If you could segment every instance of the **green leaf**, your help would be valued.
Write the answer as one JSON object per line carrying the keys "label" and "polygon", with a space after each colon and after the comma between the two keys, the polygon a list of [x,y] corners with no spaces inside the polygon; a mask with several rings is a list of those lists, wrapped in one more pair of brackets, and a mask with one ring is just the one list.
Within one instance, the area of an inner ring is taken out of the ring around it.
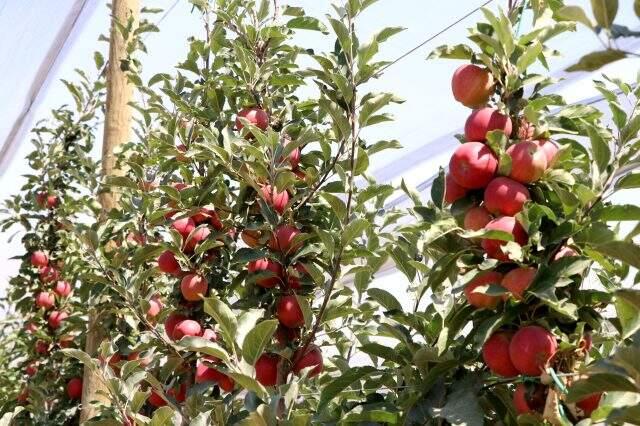
{"label": "green leaf", "polygon": [[608,28],[612,25],[618,10],[618,0],[591,0],[591,4],[593,12],[595,19],[599,26],[606,28]]}
{"label": "green leaf", "polygon": [[204,309],[207,314],[214,318],[220,327],[224,339],[230,347],[234,347],[236,331],[238,326],[236,316],[228,305],[227,305],[216,296],[213,295],[204,299]]}
{"label": "green leaf", "polygon": [[157,408],[153,413],[153,416],[148,426],[163,426],[173,424],[181,424],[181,418],[179,414],[175,412],[172,408],[167,406]]}
{"label": "green leaf", "polygon": [[626,339],[640,329],[640,291],[628,289],[617,290],[615,294],[615,306],[622,329],[622,338]]}
{"label": "green leaf", "polygon": [[341,199],[334,195],[327,192],[321,192],[320,195],[331,207],[333,212],[340,221],[344,220],[346,216],[347,212],[346,205]]}
{"label": "green leaf", "polygon": [[363,232],[370,226],[370,222],[364,218],[360,218],[350,222],[344,229],[341,236],[343,246],[346,247],[350,244],[352,240],[362,235]]}
{"label": "green leaf", "polygon": [[225,363],[229,361],[229,356],[225,349],[220,346],[219,344],[203,338],[195,336],[186,336],[179,340],[178,345],[186,350],[194,352],[201,353],[217,357]]}
{"label": "green leaf", "polygon": [[286,23],[287,28],[294,29],[298,29],[316,31],[322,32],[324,34],[330,34],[327,28],[322,22],[315,18],[307,16],[299,16],[301,17],[296,17],[290,20]]}
{"label": "green leaf", "polygon": [[558,10],[557,14],[560,18],[565,20],[569,20],[581,23],[591,29],[595,26],[582,8],[578,6],[566,6]]}
{"label": "green leaf", "polygon": [[518,58],[516,66],[520,73],[524,73],[527,69],[527,68],[533,64],[538,56],[542,53],[543,47],[540,42],[537,42],[527,47],[523,54]]}
{"label": "green leaf", "polygon": [[370,342],[372,343],[367,343],[359,347],[359,350],[372,356],[377,357],[400,364],[403,363],[399,353],[394,349],[383,345],[378,343]]}
{"label": "green leaf", "polygon": [[590,377],[586,379],[576,381],[569,389],[567,397],[567,402],[576,402],[594,393],[617,391],[637,392],[638,390],[632,382],[626,377],[616,374],[609,374],[603,373],[590,375]]}
{"label": "green leaf", "polygon": [[343,51],[348,58],[352,58],[353,53],[352,50],[352,43],[350,31],[342,21],[333,18],[329,18],[329,22],[333,29],[338,39],[338,41]]}
{"label": "green leaf", "polygon": [[612,205],[606,206],[599,210],[594,215],[594,219],[604,221],[640,221],[640,206],[626,204],[628,205]]}
{"label": "green leaf", "polygon": [[431,197],[434,204],[437,208],[442,209],[444,204],[444,200],[446,184],[445,180],[446,180],[444,168],[440,166],[438,174],[434,180],[431,189]]}
{"label": "green leaf", "polygon": [[607,50],[594,52],[585,55],[575,64],[567,68],[566,71],[570,72],[581,71],[594,71],[608,64],[626,58],[626,53],[620,50],[608,49]]}
{"label": "green leaf", "polygon": [[234,379],[234,381],[246,390],[255,392],[261,399],[266,400],[268,395],[266,389],[258,382],[253,378],[241,373],[234,372],[230,372],[225,374]]}
{"label": "green leaf", "polygon": [[604,138],[597,130],[594,126],[587,126],[587,130],[591,143],[592,150],[594,158],[593,158],[597,166],[600,173],[603,173],[608,165],[611,158],[611,151],[607,141]]}
{"label": "green leaf", "polygon": [[450,59],[471,60],[474,54],[472,49],[468,46],[463,44],[456,45],[444,45],[440,46],[435,49],[428,55],[427,60],[432,59],[441,58]]}
{"label": "green leaf", "polygon": [[434,415],[445,419],[452,424],[457,425],[479,425],[484,424],[484,416],[478,400],[478,394],[479,388],[475,382],[476,377],[471,376],[461,381],[455,382],[452,387],[452,393],[447,396],[445,405],[441,408],[433,408],[432,410]]}
{"label": "green leaf", "polygon": [[270,341],[278,326],[278,321],[274,319],[275,320],[268,320],[258,323],[246,336],[242,345],[242,353],[243,357],[250,365],[254,365],[257,360],[263,352],[265,347]]}
{"label": "green leaf", "polygon": [[376,301],[387,310],[390,311],[395,310],[402,311],[402,306],[400,303],[392,294],[385,290],[378,288],[368,288],[367,293],[370,297]]}
{"label": "green leaf", "polygon": [[622,241],[610,241],[605,243],[594,245],[593,248],[604,255],[612,257],[626,263],[636,268],[640,268],[640,247],[630,242]]}
{"label": "green leaf", "polygon": [[640,17],[640,0],[634,0],[634,6],[633,4],[634,11],[637,17]]}
{"label": "green leaf", "polygon": [[369,366],[365,366],[361,367],[355,367],[343,372],[336,378],[330,382],[322,389],[318,409],[320,411],[335,397],[342,391],[347,388],[358,382],[363,378],[377,371],[376,368]]}
{"label": "green leaf", "polygon": [[625,189],[640,188],[640,173],[630,173],[625,175],[616,182],[615,187],[617,189]]}

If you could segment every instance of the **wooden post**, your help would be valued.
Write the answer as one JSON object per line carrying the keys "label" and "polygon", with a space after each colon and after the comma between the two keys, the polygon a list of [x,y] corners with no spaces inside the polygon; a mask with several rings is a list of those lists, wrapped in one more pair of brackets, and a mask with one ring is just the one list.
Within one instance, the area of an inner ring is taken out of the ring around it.
{"label": "wooden post", "polygon": [[[102,154],[102,178],[120,173],[115,166],[116,161],[114,154],[115,148],[128,141],[131,133],[132,111],[128,103],[132,100],[133,88],[128,82],[126,74],[121,69],[121,59],[126,58],[126,43],[116,25],[117,21],[125,25],[132,18],[137,26],[140,11],[139,0],[112,0],[112,17],[110,33],[110,39],[109,60],[107,66],[107,89],[106,110]],[[92,407],[90,401],[98,401],[102,404],[109,405],[109,397],[99,392],[106,393],[104,383],[100,380],[100,376],[85,367],[83,382],[82,409],[80,424],[97,415],[97,410]],[[91,307],[89,314],[88,330],[86,338],[86,353],[94,356],[105,334],[99,318],[99,312],[95,307]],[[117,206],[118,200],[117,194],[109,192],[104,192],[99,195],[104,218],[106,213]]]}

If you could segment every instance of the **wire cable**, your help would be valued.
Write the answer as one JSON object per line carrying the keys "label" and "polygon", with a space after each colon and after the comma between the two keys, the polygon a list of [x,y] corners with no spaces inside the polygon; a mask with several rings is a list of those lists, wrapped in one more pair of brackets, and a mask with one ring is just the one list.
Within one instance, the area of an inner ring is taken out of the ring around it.
{"label": "wire cable", "polygon": [[484,3],[478,6],[464,15],[459,18],[455,21],[447,26],[436,33],[430,36],[425,40],[416,46],[401,55],[380,69],[377,74],[378,78],[386,70],[390,67],[413,53],[421,48],[428,43],[446,32],[461,22],[481,9],[494,1],[495,0],[486,0]]}

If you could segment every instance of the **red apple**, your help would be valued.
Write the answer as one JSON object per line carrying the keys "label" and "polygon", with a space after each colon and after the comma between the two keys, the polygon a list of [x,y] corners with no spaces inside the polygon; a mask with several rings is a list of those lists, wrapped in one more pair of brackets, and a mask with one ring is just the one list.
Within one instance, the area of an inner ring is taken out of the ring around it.
{"label": "red apple", "polygon": [[514,334],[509,347],[510,356],[514,366],[523,374],[534,376],[540,375],[545,369],[548,363],[554,356],[558,347],[555,337],[547,330],[539,326],[524,326]]}
{"label": "red apple", "polygon": [[512,165],[509,177],[512,179],[521,183],[531,183],[540,179],[547,168],[547,157],[545,152],[534,142],[527,141],[514,144],[509,147],[506,152],[511,159]]}
{"label": "red apple", "polygon": [[184,247],[184,253],[192,253],[195,249],[198,244],[207,239],[210,234],[210,230],[206,227],[199,227],[192,233],[188,236],[185,242]]}
{"label": "red apple", "polygon": [[181,314],[174,312],[167,317],[164,324],[165,332],[170,339],[172,336],[178,323],[179,323],[187,319],[187,317]]}
{"label": "red apple", "polygon": [[46,204],[47,208],[52,209],[54,209],[58,204],[58,197],[55,195],[49,194],[46,199]]}
{"label": "red apple", "polygon": [[148,319],[154,318],[159,314],[163,306],[162,302],[159,296],[155,295],[150,298],[149,303],[149,307],[146,314]]}
{"label": "red apple", "polygon": [[523,208],[526,201],[530,200],[530,194],[527,188],[520,183],[506,177],[497,177],[491,181],[484,191],[484,204],[487,210],[494,214],[512,216],[520,212]]}
{"label": "red apple", "polygon": [[70,283],[66,281],[58,281],[55,286],[54,291],[59,297],[68,297],[71,293],[72,289]]}
{"label": "red apple", "polygon": [[270,185],[264,185],[261,189],[261,194],[266,204],[270,206],[281,215],[283,214],[287,205],[289,201],[289,195],[287,191],[278,192],[277,188]]}
{"label": "red apple", "polygon": [[300,328],[289,328],[281,324],[279,324],[277,329],[274,335],[274,337],[278,343],[282,346],[286,346],[290,342],[297,342],[300,338]]}
{"label": "red apple", "polygon": [[51,312],[48,318],[48,324],[52,329],[56,329],[60,327],[61,323],[67,318],[68,318],[68,314],[66,312],[62,311],[54,311],[52,312]]}
{"label": "red apple", "polygon": [[62,348],[67,348],[71,347],[74,343],[75,340],[73,335],[62,335],[58,340],[58,345]]}
{"label": "red apple", "polygon": [[168,396],[173,398],[176,402],[180,403],[185,402],[186,398],[187,387],[185,383],[183,383],[176,387],[172,388],[167,391]]}
{"label": "red apple", "polygon": [[38,367],[35,361],[30,361],[25,368],[25,374],[26,374],[30,377],[34,376],[38,371]]}
{"label": "red apple", "polygon": [[257,230],[252,230],[246,229],[241,232],[240,236],[247,246],[253,248],[258,246],[260,239],[262,235],[261,231]]}
{"label": "red apple", "polygon": [[244,108],[238,113],[238,117],[235,123],[237,130],[241,130],[244,126],[240,120],[240,118],[244,118],[252,124],[262,130],[266,130],[269,124],[269,117],[267,113],[262,109],[258,107],[251,107],[249,108]]}
{"label": "red apple", "polygon": [[26,323],[24,328],[27,333],[31,334],[35,333],[38,329],[37,325],[31,322],[27,322],[29,323]]}
{"label": "red apple", "polygon": [[265,288],[273,288],[282,282],[283,270],[282,266],[277,262],[267,258],[258,260],[249,263],[247,268],[249,273],[252,274],[264,272],[269,272],[273,275],[256,279],[256,284]]}
{"label": "red apple", "polygon": [[264,386],[276,386],[278,379],[280,356],[272,353],[264,353],[257,359],[255,366],[255,372],[256,380]]}
{"label": "red apple", "polygon": [[[503,216],[491,221],[484,229],[487,230],[497,230],[511,233],[515,242],[522,246],[527,244],[528,236],[524,229],[514,217],[508,216]],[[483,239],[481,243],[482,247],[489,257],[503,261],[509,261],[508,255],[502,251],[502,248],[507,242],[499,240],[489,239]]]}
{"label": "red apple", "polygon": [[555,261],[564,257],[571,257],[578,256],[578,253],[572,248],[568,246],[564,246],[554,255],[553,260]]}
{"label": "red apple", "polygon": [[272,235],[269,241],[269,247],[273,250],[279,251],[283,253],[287,253],[290,251],[296,251],[301,247],[301,243],[293,243],[294,238],[301,234],[301,231],[296,227],[292,225],[281,225],[275,230],[274,235]]}
{"label": "red apple", "polygon": [[511,292],[514,297],[518,300],[522,300],[524,296],[524,292],[528,289],[537,273],[537,269],[532,267],[518,267],[508,272],[504,277],[501,283],[502,286]]}
{"label": "red apple", "polygon": [[303,263],[296,263],[292,267],[287,274],[287,285],[289,289],[297,290],[301,288],[301,284],[300,280],[306,275],[308,275],[308,272]]}
{"label": "red apple", "polygon": [[485,105],[494,91],[494,83],[493,76],[490,71],[486,69],[473,64],[466,64],[457,68],[453,75],[452,82],[452,90],[454,97],[457,101],[470,108],[476,108]]}
{"label": "red apple", "polygon": [[80,399],[82,395],[83,383],[82,378],[77,377],[71,379],[67,384],[67,394],[70,399]]}
{"label": "red apple", "polygon": [[214,368],[210,367],[200,360],[196,362],[195,383],[218,382],[224,375]]}
{"label": "red apple", "polygon": [[16,398],[16,400],[19,404],[23,404],[27,402],[29,397],[29,393],[28,388],[26,388],[26,387],[22,389]]}
{"label": "red apple", "polygon": [[470,189],[476,189],[485,187],[495,175],[498,166],[498,162],[496,157],[489,147],[479,142],[468,142],[460,145],[454,152],[449,163],[449,173],[458,185]]}
{"label": "red apple", "polygon": [[601,397],[602,397],[602,393],[595,393],[581,400],[576,403],[577,407],[583,410],[585,416],[587,417],[591,416],[591,413],[599,406]]}
{"label": "red apple", "polygon": [[513,398],[514,407],[519,415],[522,414],[537,412],[542,412],[545,405],[546,397],[546,387],[537,383],[519,383],[516,387]]}
{"label": "red apple", "polygon": [[55,304],[55,299],[54,295],[48,292],[43,291],[37,294],[35,300],[35,304],[40,308],[48,309],[52,308]]}
{"label": "red apple", "polygon": [[291,328],[296,328],[304,325],[304,318],[302,310],[300,307],[296,296],[292,295],[288,295],[280,298],[277,304],[276,312],[278,320],[285,326]]}
{"label": "red apple", "polygon": [[445,190],[444,199],[446,204],[451,204],[458,200],[462,198],[467,194],[468,190],[456,183],[450,173],[447,173],[445,179]]}
{"label": "red apple", "polygon": [[208,284],[207,280],[203,277],[199,275],[195,274],[188,274],[182,279],[180,287],[183,298],[188,301],[200,301],[202,296],[206,296],[208,288]]}
{"label": "red apple", "polygon": [[48,266],[49,262],[48,256],[42,251],[35,251],[31,256],[30,260],[32,265],[36,267],[44,267]]}
{"label": "red apple", "polygon": [[47,354],[49,351],[49,343],[42,340],[37,340],[35,346],[35,351],[39,354]]}
{"label": "red apple", "polygon": [[167,405],[167,403],[162,397],[160,394],[153,390],[152,390],[150,395],[148,399],[149,404],[157,408]]}
{"label": "red apple", "polygon": [[197,321],[187,319],[180,322],[175,326],[172,336],[173,340],[177,341],[178,340],[185,336],[201,336],[202,333],[202,329],[200,325]]}
{"label": "red apple", "polygon": [[203,331],[202,338],[215,342],[218,340],[218,336],[214,329],[210,329],[212,328],[208,328]]}
{"label": "red apple", "polygon": [[482,350],[482,356],[485,363],[490,370],[495,374],[507,378],[517,376],[519,373],[512,363],[509,353],[509,345],[511,337],[511,333],[500,331],[493,334],[484,344]]}
{"label": "red apple", "polygon": [[473,292],[478,287],[483,286],[487,286],[490,284],[499,285],[499,284],[503,277],[500,273],[493,271],[487,271],[485,272],[481,272],[477,275],[465,286],[464,291],[465,296],[469,304],[477,308],[494,309],[501,299],[499,296],[494,296],[479,292]]}
{"label": "red apple", "polygon": [[218,385],[223,391],[227,392],[231,392],[235,389],[235,384],[234,380],[230,377],[226,375],[222,374],[222,376],[218,381]]}
{"label": "red apple", "polygon": [[532,141],[538,146],[539,146],[544,153],[547,161],[547,167],[551,167],[555,164],[556,156],[559,150],[558,146],[552,141],[543,139]]}
{"label": "red apple", "polygon": [[144,368],[148,366],[153,360],[151,356],[148,356],[141,358],[139,352],[132,352],[127,356],[127,360],[130,361],[138,360],[141,367]]}
{"label": "red apple", "polygon": [[482,206],[476,206],[469,209],[466,213],[464,219],[464,229],[472,231],[477,231],[484,228],[493,218],[489,212]]}
{"label": "red apple", "polygon": [[44,266],[46,267],[41,267],[39,270],[39,276],[41,280],[45,283],[51,283],[56,281],[60,278],[60,274],[58,270],[51,266]]}
{"label": "red apple", "polygon": [[178,275],[182,272],[180,265],[176,259],[174,253],[169,250],[165,250],[158,258],[157,261],[159,269],[163,272],[169,274],[174,275]]}
{"label": "red apple", "polygon": [[496,109],[489,107],[474,110],[468,118],[465,124],[465,139],[469,142],[473,141],[478,142],[482,142],[486,141],[486,134],[491,131],[496,130],[502,130],[506,136],[510,137],[512,130],[512,126],[511,119]]}
{"label": "red apple", "polygon": [[224,226],[221,221],[219,216],[213,207],[202,207],[196,214],[191,217],[197,225],[209,222],[217,231],[223,230]]}
{"label": "red apple", "polygon": [[172,222],[172,228],[176,230],[183,238],[187,238],[191,232],[195,229],[195,222],[189,217],[178,219]]}
{"label": "red apple", "polygon": [[305,354],[301,355],[302,348],[300,348],[294,353],[293,358],[295,361],[292,368],[293,372],[298,376],[304,368],[314,367],[308,374],[309,378],[317,376],[323,369],[323,357],[320,348],[312,344],[307,347]]}

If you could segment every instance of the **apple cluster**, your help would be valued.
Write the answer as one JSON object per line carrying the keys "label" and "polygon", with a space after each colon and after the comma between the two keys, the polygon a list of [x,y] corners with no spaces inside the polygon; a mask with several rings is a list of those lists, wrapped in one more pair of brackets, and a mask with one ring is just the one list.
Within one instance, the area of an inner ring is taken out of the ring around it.
{"label": "apple cluster", "polygon": [[[29,266],[38,278],[39,284],[39,290],[34,296],[34,305],[35,311],[31,318],[24,326],[25,333],[36,337],[32,347],[36,357],[27,362],[24,372],[29,378],[33,377],[38,373],[41,362],[51,357],[51,352],[61,348],[68,348],[74,344],[74,336],[67,334],[57,336],[58,331],[70,314],[65,310],[66,301],[72,294],[72,284],[62,278],[61,270],[64,265],[63,259],[53,259],[49,256],[57,253],[48,253],[44,248],[32,252],[28,258]],[[35,197],[36,205],[41,209],[49,209],[53,214],[58,205],[58,199],[57,195],[40,190]],[[82,378],[74,377],[67,382],[66,389],[67,395],[70,400],[80,400],[82,393]],[[17,397],[18,403],[26,403],[29,398],[29,392],[26,386]],[[47,324],[41,326],[40,319]],[[43,220],[49,220],[48,216]]]}
{"label": "apple cluster", "polygon": [[[529,236],[517,217],[532,197],[531,189],[549,168],[554,167],[559,150],[555,142],[536,135],[536,129],[523,117],[513,117],[520,126],[514,131],[510,114],[488,104],[495,91],[494,78],[488,69],[472,64],[464,64],[455,71],[452,81],[452,90],[456,100],[473,109],[464,126],[464,142],[454,152],[450,160],[448,173],[445,178],[445,202],[451,204],[469,195],[471,199],[480,200],[464,212],[463,227],[468,231],[475,231],[485,236],[471,241],[479,244],[488,259],[494,259],[498,262],[493,269],[480,271],[464,286],[464,294],[468,303],[478,309],[495,309],[499,303],[511,299],[524,303],[525,292],[533,282],[538,270],[538,264],[517,263],[510,254],[514,247],[528,245]],[[539,377],[553,364],[558,348],[557,339],[548,329],[536,324],[534,317],[532,322],[525,324],[511,324],[509,329],[498,330],[484,344],[482,351],[483,360],[493,374],[506,378],[514,378],[518,376]],[[543,410],[546,398],[546,387],[538,382],[530,381],[517,385],[514,395],[514,406],[519,414]],[[501,131],[509,141],[505,148],[506,161],[510,166],[502,167],[500,154],[487,143],[488,132]],[[600,395],[577,404],[587,416],[597,406]],[[551,260],[579,255],[572,247],[564,246],[555,253]],[[499,231],[511,236],[511,242],[489,238],[490,231]],[[492,287],[502,289],[502,293],[486,291]]]}

